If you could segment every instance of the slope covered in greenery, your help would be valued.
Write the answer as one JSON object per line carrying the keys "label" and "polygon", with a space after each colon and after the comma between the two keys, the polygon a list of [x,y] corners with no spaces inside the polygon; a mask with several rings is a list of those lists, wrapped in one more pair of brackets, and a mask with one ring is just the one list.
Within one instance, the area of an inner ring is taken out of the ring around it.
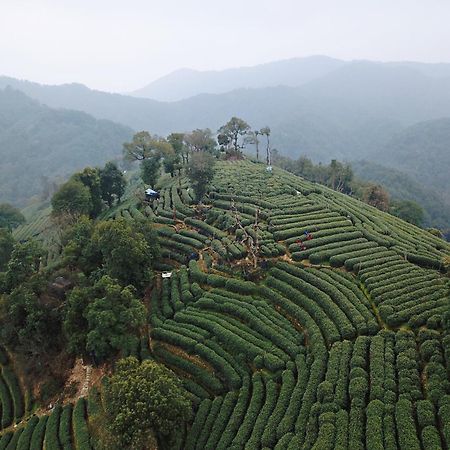
{"label": "slope covered in greenery", "polygon": [[[187,177],[164,177],[159,181],[160,201],[143,202],[132,188],[125,202],[107,213],[110,220],[121,219],[132,225],[150,221],[158,234],[161,251],[154,282],[145,299],[148,323],[133,354],[142,359],[153,358],[175,371],[191,395],[195,414],[184,432],[178,433],[171,449],[363,449],[387,448],[392,449],[448,448],[450,441],[450,388],[447,371],[450,355],[448,279],[445,275],[450,255],[450,245],[436,236],[347,196],[309,182],[276,168],[269,172],[264,165],[245,161],[216,162],[213,185],[203,205],[195,204]],[[83,445],[75,433],[74,449],[84,449],[95,443],[99,425],[95,418],[102,404],[94,394],[82,407]],[[63,424],[63,414],[52,419],[55,411],[44,426],[46,447],[55,436],[55,423]],[[162,271],[171,271],[171,278],[160,276]]]}
{"label": "slope covered in greenery", "polygon": [[52,183],[80,168],[88,164],[97,165],[120,155],[122,143],[133,134],[130,128],[105,120],[97,120],[83,112],[51,109],[26,96],[22,92],[7,88],[0,91],[0,202],[12,202],[22,204],[31,197],[52,189]]}
{"label": "slope covered in greenery", "polygon": [[413,177],[424,186],[438,190],[450,203],[450,117],[441,119],[417,123],[396,134],[377,154],[376,158],[381,163],[400,170]]}
{"label": "slope covered in greenery", "polygon": [[[424,217],[423,226],[428,227],[436,227],[445,230],[450,229],[450,199],[445,200],[443,195],[437,189],[430,186],[433,182],[430,178],[422,183],[418,182],[415,176],[408,175],[401,170],[389,168],[384,165],[366,161],[355,161],[350,164],[356,176],[363,180],[383,185],[388,190],[392,200],[409,200],[417,202],[424,210]],[[385,164],[389,164],[388,160]]]}

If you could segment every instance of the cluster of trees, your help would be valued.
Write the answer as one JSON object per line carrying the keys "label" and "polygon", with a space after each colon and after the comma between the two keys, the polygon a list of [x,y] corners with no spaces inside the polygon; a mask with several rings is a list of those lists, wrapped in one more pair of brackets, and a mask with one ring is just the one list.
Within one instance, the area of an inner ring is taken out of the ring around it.
{"label": "cluster of trees", "polygon": [[108,428],[112,436],[108,448],[121,449],[125,448],[138,449],[153,447],[157,447],[156,443],[162,441],[166,443],[167,448],[177,448],[175,444],[176,440],[184,431],[184,423],[191,418],[192,414],[191,400],[189,395],[173,372],[164,366],[148,359],[140,363],[135,357],[128,357],[117,362],[115,373],[105,382],[105,400]]}
{"label": "cluster of trees", "polygon": [[109,162],[102,168],[97,168],[87,167],[83,171],[75,173],[68,181],[61,185],[57,192],[52,196],[52,207],[55,215],[72,215],[74,216],[87,215],[92,218],[97,217],[102,211],[106,204],[109,208],[116,202],[120,202],[125,190],[126,181],[124,176],[115,163]]}
{"label": "cluster of trees", "polygon": [[310,181],[319,183],[329,187],[334,190],[356,197],[368,204],[418,226],[421,226],[424,218],[424,213],[423,209],[417,202],[410,200],[403,200],[391,201],[388,191],[382,185],[370,182],[363,181],[355,176],[352,167],[349,163],[342,163],[334,159],[327,165],[319,163],[315,165],[310,158],[302,156],[295,160],[281,155],[275,150],[272,151],[274,164],[288,171],[304,178]]}
{"label": "cluster of trees", "polygon": [[[155,231],[149,222],[131,224],[125,220],[105,221],[94,221],[83,215],[77,221],[65,229],[63,237],[63,259],[56,269],[42,269],[41,262],[46,253],[40,243],[32,240],[22,243],[11,240],[4,230],[0,230],[0,242],[2,246],[0,280],[0,344],[23,356],[28,367],[38,370],[54,355],[65,349],[74,355],[92,356],[97,362],[105,360],[121,352],[128,352],[138,344],[140,327],[145,323],[146,310],[139,298],[152,281],[152,264],[160,256]],[[61,291],[53,286],[58,278],[67,282],[68,288]]]}
{"label": "cluster of trees", "polygon": [[134,135],[132,141],[123,144],[124,160],[132,162],[140,162],[141,177],[144,182],[153,188],[157,182],[162,168],[173,177],[175,173],[181,174],[183,167],[190,179],[197,198],[200,201],[206,192],[213,175],[214,162],[221,154],[228,158],[240,158],[245,147],[249,144],[254,144],[256,148],[256,156],[259,160],[259,136],[266,136],[266,163],[271,164],[270,135],[270,128],[266,126],[258,130],[252,130],[249,124],[242,119],[233,116],[228,122],[219,128],[215,137],[209,128],[203,129],[196,129],[188,133],[172,133],[165,138],[142,131]]}

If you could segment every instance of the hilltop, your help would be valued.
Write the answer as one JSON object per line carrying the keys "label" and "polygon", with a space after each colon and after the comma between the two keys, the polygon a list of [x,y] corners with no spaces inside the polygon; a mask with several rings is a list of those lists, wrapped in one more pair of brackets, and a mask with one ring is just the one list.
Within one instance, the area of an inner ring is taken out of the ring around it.
{"label": "hilltop", "polygon": [[[149,202],[142,201],[143,184],[135,177],[124,201],[102,215],[102,220],[124,222],[133,229],[151,222],[161,247],[160,257],[154,265],[155,279],[145,294],[147,321],[137,346],[129,352],[142,360],[153,358],[174,370],[192,398],[194,416],[185,429],[176,429],[171,449],[342,448],[446,448],[450,443],[450,389],[446,369],[450,351],[448,331],[449,281],[445,274],[448,269],[450,245],[434,235],[340,193],[275,168],[269,172],[264,164],[247,161],[217,161],[209,192],[202,205],[195,202],[192,189],[186,176],[161,176],[157,186],[162,198]],[[73,411],[75,448],[83,448],[77,439],[87,442],[98,438],[98,415],[105,400],[101,385],[89,395],[89,401],[79,400]],[[45,429],[45,443],[53,438],[55,423],[64,429],[73,412],[53,412]],[[37,425],[30,421],[22,434],[30,434]],[[26,226],[15,231],[24,238]],[[27,415],[22,407],[16,416]]]}

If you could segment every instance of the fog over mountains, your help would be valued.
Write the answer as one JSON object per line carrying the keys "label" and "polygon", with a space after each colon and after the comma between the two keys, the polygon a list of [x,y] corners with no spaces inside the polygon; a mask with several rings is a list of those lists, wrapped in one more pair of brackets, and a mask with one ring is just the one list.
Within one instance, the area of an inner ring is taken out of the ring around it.
{"label": "fog over mountains", "polygon": [[[161,101],[175,101],[185,99],[203,93],[218,94],[238,89],[283,86],[297,87],[316,79],[320,78],[334,72],[339,69],[344,67],[367,63],[366,61],[345,61],[325,56],[312,56],[303,58],[295,58],[248,67],[233,68],[219,71],[200,71],[189,69],[181,69],[168,74],[131,93],[133,96],[153,99]],[[414,70],[424,75],[432,77],[450,77],[450,64],[428,64],[413,62],[389,62],[387,63],[372,63],[380,67],[393,68],[405,68]]]}
{"label": "fog over mountains", "polygon": [[50,107],[83,111],[98,119],[107,119],[139,131],[144,130],[163,135],[208,127],[215,131],[232,116],[242,117],[255,129],[269,124],[272,130],[271,143],[282,153],[296,158],[303,154],[317,161],[328,162],[334,158],[351,161],[366,160],[405,171],[429,188],[436,189],[450,199],[450,188],[446,174],[450,172],[449,150],[450,106],[450,64],[429,64],[410,62],[396,62],[384,63],[365,61],[348,62],[321,56],[316,56],[228,70],[201,72],[183,69],[170,74],[129,95],[107,93],[90,89],[80,84],[70,84],[51,86],[0,76],[0,89],[9,86]]}

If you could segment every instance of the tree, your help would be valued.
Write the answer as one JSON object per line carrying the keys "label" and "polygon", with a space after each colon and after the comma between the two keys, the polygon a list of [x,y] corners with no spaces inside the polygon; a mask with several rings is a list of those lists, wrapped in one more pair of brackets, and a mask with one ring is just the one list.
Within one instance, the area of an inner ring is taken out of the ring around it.
{"label": "tree", "polygon": [[67,310],[64,322],[64,330],[67,336],[69,349],[75,353],[83,352],[93,353],[98,360],[105,360],[119,351],[129,352],[138,344],[138,333],[141,326],[145,324],[146,312],[145,307],[135,296],[133,287],[129,286],[124,288],[109,276],[104,276],[92,287],[75,287],[68,296]]}
{"label": "tree", "polygon": [[5,228],[0,228],[0,272],[5,270],[9,261],[13,250],[14,244],[14,239],[10,231]]}
{"label": "tree", "polygon": [[386,190],[380,185],[373,184],[369,184],[366,188],[363,197],[363,201],[370,205],[375,207],[383,211],[388,211],[389,207],[389,196]]}
{"label": "tree", "polygon": [[424,212],[421,206],[417,203],[413,201],[407,200],[399,201],[393,202],[390,208],[389,212],[394,215],[404,220],[417,226],[421,226],[424,216]]}
{"label": "tree", "polygon": [[82,182],[71,179],[62,185],[53,196],[51,201],[54,213],[58,215],[66,213],[77,216],[80,215],[90,215],[92,208],[92,202],[90,190]]}
{"label": "tree", "polygon": [[161,143],[161,155],[163,160],[163,164],[165,172],[170,174],[173,177],[176,170],[181,169],[181,159],[180,154],[176,152],[172,145],[167,141],[165,143]]}
{"label": "tree", "polygon": [[328,171],[329,171],[328,179],[326,185],[337,191],[347,193],[351,192],[351,187],[350,185],[353,179],[353,172],[349,164],[345,164],[345,165],[334,159],[333,159],[330,164]]}
{"label": "tree", "polygon": [[185,134],[183,133],[171,133],[171,134],[167,136],[167,141],[170,143],[176,154],[180,155],[183,153],[184,141]]}
{"label": "tree", "polygon": [[157,136],[153,136],[146,131],[142,131],[137,133],[133,137],[132,142],[126,143],[123,144],[124,159],[131,161],[142,161],[150,157],[159,152],[158,144],[160,140]]}
{"label": "tree", "polygon": [[7,292],[9,292],[18,287],[22,283],[30,278],[39,270],[41,261],[45,253],[40,243],[33,240],[31,240],[24,243],[17,242],[14,246],[8,263],[4,281],[5,285],[4,287]]}
{"label": "tree", "polygon": [[240,152],[245,146],[245,140],[241,139],[250,132],[250,127],[245,121],[241,119],[236,117],[232,117],[226,124],[219,128],[218,132],[222,145],[226,142],[230,142],[236,152]]}
{"label": "tree", "polygon": [[142,161],[141,166],[141,177],[144,182],[152,187],[155,185],[159,177],[160,168],[161,164],[161,159],[159,153]]}
{"label": "tree", "polygon": [[95,227],[94,222],[86,216],[82,216],[71,226],[65,229],[61,240],[63,247],[63,254],[66,264],[72,268],[78,268],[83,272],[88,275],[103,265],[103,257],[101,252],[92,239]]}
{"label": "tree", "polygon": [[266,136],[266,142],[267,140],[266,149],[266,161],[267,165],[270,165],[271,163],[270,144],[270,135],[271,131],[269,127],[268,126],[264,126],[266,127],[261,128],[260,133],[261,134]]}
{"label": "tree", "polygon": [[140,449],[146,448],[149,442],[154,442],[156,438],[172,448],[170,444],[174,437],[184,429],[185,422],[189,420],[192,414],[191,400],[189,394],[183,387],[181,382],[172,371],[162,365],[150,360],[146,360],[141,363],[134,357],[130,357],[117,362],[115,373],[111,376],[106,384],[106,411],[109,418],[109,429],[116,440],[119,448]]}
{"label": "tree", "polygon": [[95,227],[92,238],[92,243],[94,247],[94,251],[98,251],[102,256],[104,269],[109,276],[119,281],[123,286],[132,285],[139,290],[145,289],[150,282],[152,277],[151,267],[154,261],[159,255],[159,249],[156,234],[151,224],[147,223],[129,223],[123,219],[99,222]]}
{"label": "tree", "polygon": [[26,221],[24,216],[22,214],[18,209],[7,203],[2,203],[0,206],[0,228],[6,228],[11,230],[22,224]]}
{"label": "tree", "polygon": [[104,168],[100,170],[100,180],[101,198],[111,207],[116,199],[119,203],[125,191],[126,181],[124,176],[115,163],[111,162],[107,162],[104,167]]}
{"label": "tree", "polygon": [[195,129],[190,133],[185,135],[184,140],[191,153],[199,152],[203,151],[204,152],[214,153],[216,145],[215,141],[209,128],[204,129]]}
{"label": "tree", "polygon": [[214,175],[214,167],[216,160],[211,154],[203,152],[198,152],[193,154],[189,163],[187,173],[197,199],[200,202],[207,191],[210,183]]}
{"label": "tree", "polygon": [[5,295],[1,310],[1,340],[2,344],[16,351],[27,355],[27,358],[39,358],[39,356],[46,353],[56,346],[60,332],[60,319],[58,310],[40,301],[38,296],[25,282],[12,291],[10,295]]}
{"label": "tree", "polygon": [[89,213],[92,218],[96,217],[102,212],[103,206],[101,194],[100,172],[98,168],[87,167],[82,171],[74,174],[71,178],[72,180],[81,182],[85,186],[89,189],[91,200],[91,209]]}
{"label": "tree", "polygon": [[256,153],[256,158],[258,162],[259,160],[259,142],[258,136],[262,134],[261,131],[257,130],[256,130],[248,133],[248,143],[253,144],[255,145]]}

